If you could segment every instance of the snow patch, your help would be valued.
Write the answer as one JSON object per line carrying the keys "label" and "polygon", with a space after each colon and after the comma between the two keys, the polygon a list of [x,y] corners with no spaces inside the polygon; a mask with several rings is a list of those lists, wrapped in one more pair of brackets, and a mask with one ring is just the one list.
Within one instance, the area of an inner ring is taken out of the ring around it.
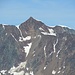
{"label": "snow patch", "polygon": [[66,28],[73,29],[69,27],[61,24],[58,24],[58,26],[65,27],[65,28],[68,27]]}
{"label": "snow patch", "polygon": [[36,36],[41,38],[41,35],[38,35]]}
{"label": "snow patch", "polygon": [[45,35],[50,35],[50,33],[46,32],[40,32]]}
{"label": "snow patch", "polygon": [[1,71],[0,72],[4,75],[5,74],[7,70],[3,70]]}
{"label": "snow patch", "polygon": [[22,42],[23,42],[23,38],[21,37],[19,37],[19,41]]}
{"label": "snow patch", "polygon": [[34,75],[33,71],[30,71],[30,75]]}
{"label": "snow patch", "polygon": [[64,65],[63,68],[66,68]]}
{"label": "snow patch", "polygon": [[36,19],[34,20],[41,22],[41,20],[33,18]]}
{"label": "snow patch", "polygon": [[48,28],[49,31],[51,35],[52,35],[56,36],[56,32],[55,34],[53,29],[50,29]]}
{"label": "snow patch", "polygon": [[41,38],[41,35],[35,35],[37,36],[33,37],[34,39],[38,37]]}
{"label": "snow patch", "polygon": [[33,37],[34,39],[38,37],[35,37],[37,36]]}
{"label": "snow patch", "polygon": [[26,70],[28,71],[29,69],[27,66]]}
{"label": "snow patch", "polygon": [[36,52],[34,51],[31,53],[34,54]]}
{"label": "snow patch", "polygon": [[59,59],[61,59],[60,57]]}
{"label": "snow patch", "polygon": [[59,67],[59,71],[61,68],[62,67]]}
{"label": "snow patch", "polygon": [[58,42],[58,38],[56,42],[56,43],[53,44],[54,54],[56,52],[56,48],[55,48]]}
{"label": "snow patch", "polygon": [[26,54],[26,58],[28,56],[30,49],[32,45],[32,43],[29,43],[28,46],[23,46],[24,49]]}
{"label": "snow patch", "polygon": [[25,75],[29,75],[30,74],[26,72]]}
{"label": "snow patch", "polygon": [[31,36],[26,36],[28,37],[23,38],[25,37],[19,37],[19,41],[22,42],[28,40],[32,39],[31,38]]}
{"label": "snow patch", "polygon": [[56,57],[58,57],[58,53],[59,54],[61,50],[60,49],[57,53]]}
{"label": "snow patch", "polygon": [[54,28],[56,26],[52,25],[50,26],[48,26]]}
{"label": "snow patch", "polygon": [[23,38],[23,41],[30,40],[31,38],[31,36],[27,36],[26,38]]}
{"label": "snow patch", "polygon": [[16,72],[16,67],[14,65],[8,72],[8,73],[13,74],[14,72],[15,70]]}
{"label": "snow patch", "polygon": [[23,62],[21,62],[17,68],[17,69],[21,69],[26,67],[26,65],[27,61]]}
{"label": "snow patch", "polygon": [[47,67],[47,64],[44,68],[44,71]]}
{"label": "snow patch", "polygon": [[21,30],[19,28],[20,33],[23,39],[23,36]]}
{"label": "snow patch", "polygon": [[49,29],[48,27],[49,33],[47,32],[41,32],[42,34],[47,35],[51,35],[56,36],[56,32],[55,34],[53,29]]}
{"label": "snow patch", "polygon": [[13,75],[24,75],[24,71],[19,71],[21,72],[14,72]]}
{"label": "snow patch", "polygon": [[15,26],[19,29],[21,37],[19,37],[19,41],[22,42],[23,42],[23,37],[22,32],[19,27],[20,26]]}
{"label": "snow patch", "polygon": [[19,30],[19,25],[17,25],[16,26]]}
{"label": "snow patch", "polygon": [[19,30],[19,25],[17,25],[16,26]]}
{"label": "snow patch", "polygon": [[35,55],[35,51],[32,52],[34,58]]}
{"label": "snow patch", "polygon": [[[27,61],[23,62],[22,62],[18,65],[20,66],[14,67],[16,66],[11,67],[11,69],[7,72],[10,74],[18,75],[18,74],[21,75],[23,75],[21,73],[22,73],[24,72],[19,70],[24,69],[25,69]],[[16,71],[20,71],[20,72],[16,72]],[[19,73],[20,73],[20,74],[19,74]]]}
{"label": "snow patch", "polygon": [[35,54],[32,56],[35,57]]}
{"label": "snow patch", "polygon": [[67,26],[59,24],[58,26],[64,27],[68,27]]}
{"label": "snow patch", "polygon": [[56,72],[59,74],[61,71]]}
{"label": "snow patch", "polygon": [[4,34],[7,35],[7,34],[8,33]]}
{"label": "snow patch", "polygon": [[14,41],[19,42],[17,40],[11,32],[11,36],[16,40]]}
{"label": "snow patch", "polygon": [[52,74],[55,75],[56,73],[55,69],[54,71],[53,69]]}
{"label": "snow patch", "polygon": [[45,59],[47,57],[46,54],[46,46],[45,44],[44,49]]}
{"label": "snow patch", "polygon": [[51,56],[53,52],[51,52],[48,56],[48,57]]}
{"label": "snow patch", "polygon": [[63,69],[67,68],[66,67],[65,64],[65,60],[63,63]]}
{"label": "snow patch", "polygon": [[5,26],[3,25],[2,25],[4,30],[5,30]]}
{"label": "snow patch", "polygon": [[45,31],[44,30],[44,29],[40,27],[39,30]]}

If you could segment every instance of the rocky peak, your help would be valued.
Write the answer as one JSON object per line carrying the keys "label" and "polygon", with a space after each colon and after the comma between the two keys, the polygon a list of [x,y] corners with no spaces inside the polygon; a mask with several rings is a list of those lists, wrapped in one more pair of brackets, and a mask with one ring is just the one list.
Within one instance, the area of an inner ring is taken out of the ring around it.
{"label": "rocky peak", "polygon": [[38,21],[36,20],[32,17],[31,16],[28,20],[28,21],[33,22],[34,21]]}
{"label": "rocky peak", "polygon": [[32,36],[35,32],[39,32],[39,28],[42,28],[46,31],[48,31],[47,26],[43,23],[40,21],[38,21],[32,17],[29,18],[29,19],[24,22],[19,26],[21,31],[22,31],[22,32],[25,37],[25,30],[27,34],[28,32],[29,36],[31,34]]}
{"label": "rocky peak", "polygon": [[38,21],[32,17],[29,18],[29,19],[20,25],[21,26],[26,27],[24,26],[31,28],[29,27],[34,27],[34,29],[38,29],[38,28],[46,25],[40,21]]}
{"label": "rocky peak", "polygon": [[47,26],[43,23],[40,21],[35,20],[34,18],[30,17],[28,20],[21,24],[18,28],[15,26],[6,26],[1,24],[0,27],[0,75],[75,75],[75,30],[64,27],[59,26],[51,27]]}

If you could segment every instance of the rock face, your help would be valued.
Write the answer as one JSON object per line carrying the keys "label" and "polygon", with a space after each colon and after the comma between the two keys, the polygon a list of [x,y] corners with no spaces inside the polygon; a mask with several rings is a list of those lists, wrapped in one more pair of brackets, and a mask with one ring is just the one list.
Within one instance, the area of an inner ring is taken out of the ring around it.
{"label": "rock face", "polygon": [[0,24],[0,75],[75,75],[75,30],[67,28],[68,27],[63,27],[59,26],[51,27],[46,26],[45,24],[40,21],[38,21],[30,17],[27,21],[23,23],[19,26],[5,25]]}

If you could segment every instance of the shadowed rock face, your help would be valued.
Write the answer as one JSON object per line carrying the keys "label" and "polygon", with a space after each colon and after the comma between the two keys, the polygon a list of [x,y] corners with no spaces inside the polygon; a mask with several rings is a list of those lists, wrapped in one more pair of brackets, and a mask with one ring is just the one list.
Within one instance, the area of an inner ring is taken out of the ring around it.
{"label": "shadowed rock face", "polygon": [[10,25],[4,25],[0,24],[0,75],[75,75],[75,30],[67,28],[68,27],[63,27],[59,26],[51,27],[46,26],[45,24],[40,21],[38,21],[30,17],[26,22],[22,23],[19,27]]}

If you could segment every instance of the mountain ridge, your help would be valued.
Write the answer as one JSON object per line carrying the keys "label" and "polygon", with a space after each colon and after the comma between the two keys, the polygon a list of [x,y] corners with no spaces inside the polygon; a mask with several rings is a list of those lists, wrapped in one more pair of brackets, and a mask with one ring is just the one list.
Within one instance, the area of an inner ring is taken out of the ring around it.
{"label": "mountain ridge", "polygon": [[[5,26],[6,25],[19,27],[20,25],[28,21],[35,21],[40,22],[45,25],[41,20],[38,20],[34,18],[33,18],[31,15],[28,19],[19,25],[15,25],[5,24],[0,24],[0,25],[4,25]],[[72,28],[69,27],[64,25],[58,24],[59,25],[51,26],[46,25],[46,26],[51,27],[59,26],[62,27],[72,29]],[[75,29],[73,29],[73,30],[74,30]]]}
{"label": "mountain ridge", "polygon": [[0,74],[3,75],[74,75],[75,73],[74,68],[75,70],[74,64],[75,66],[74,60],[75,62],[75,30],[67,28],[68,27],[63,27],[59,26],[51,27],[47,26],[43,23],[40,21],[35,20],[34,18],[30,17],[28,20],[19,25],[19,27],[11,25],[4,25],[0,24],[0,43]]}

